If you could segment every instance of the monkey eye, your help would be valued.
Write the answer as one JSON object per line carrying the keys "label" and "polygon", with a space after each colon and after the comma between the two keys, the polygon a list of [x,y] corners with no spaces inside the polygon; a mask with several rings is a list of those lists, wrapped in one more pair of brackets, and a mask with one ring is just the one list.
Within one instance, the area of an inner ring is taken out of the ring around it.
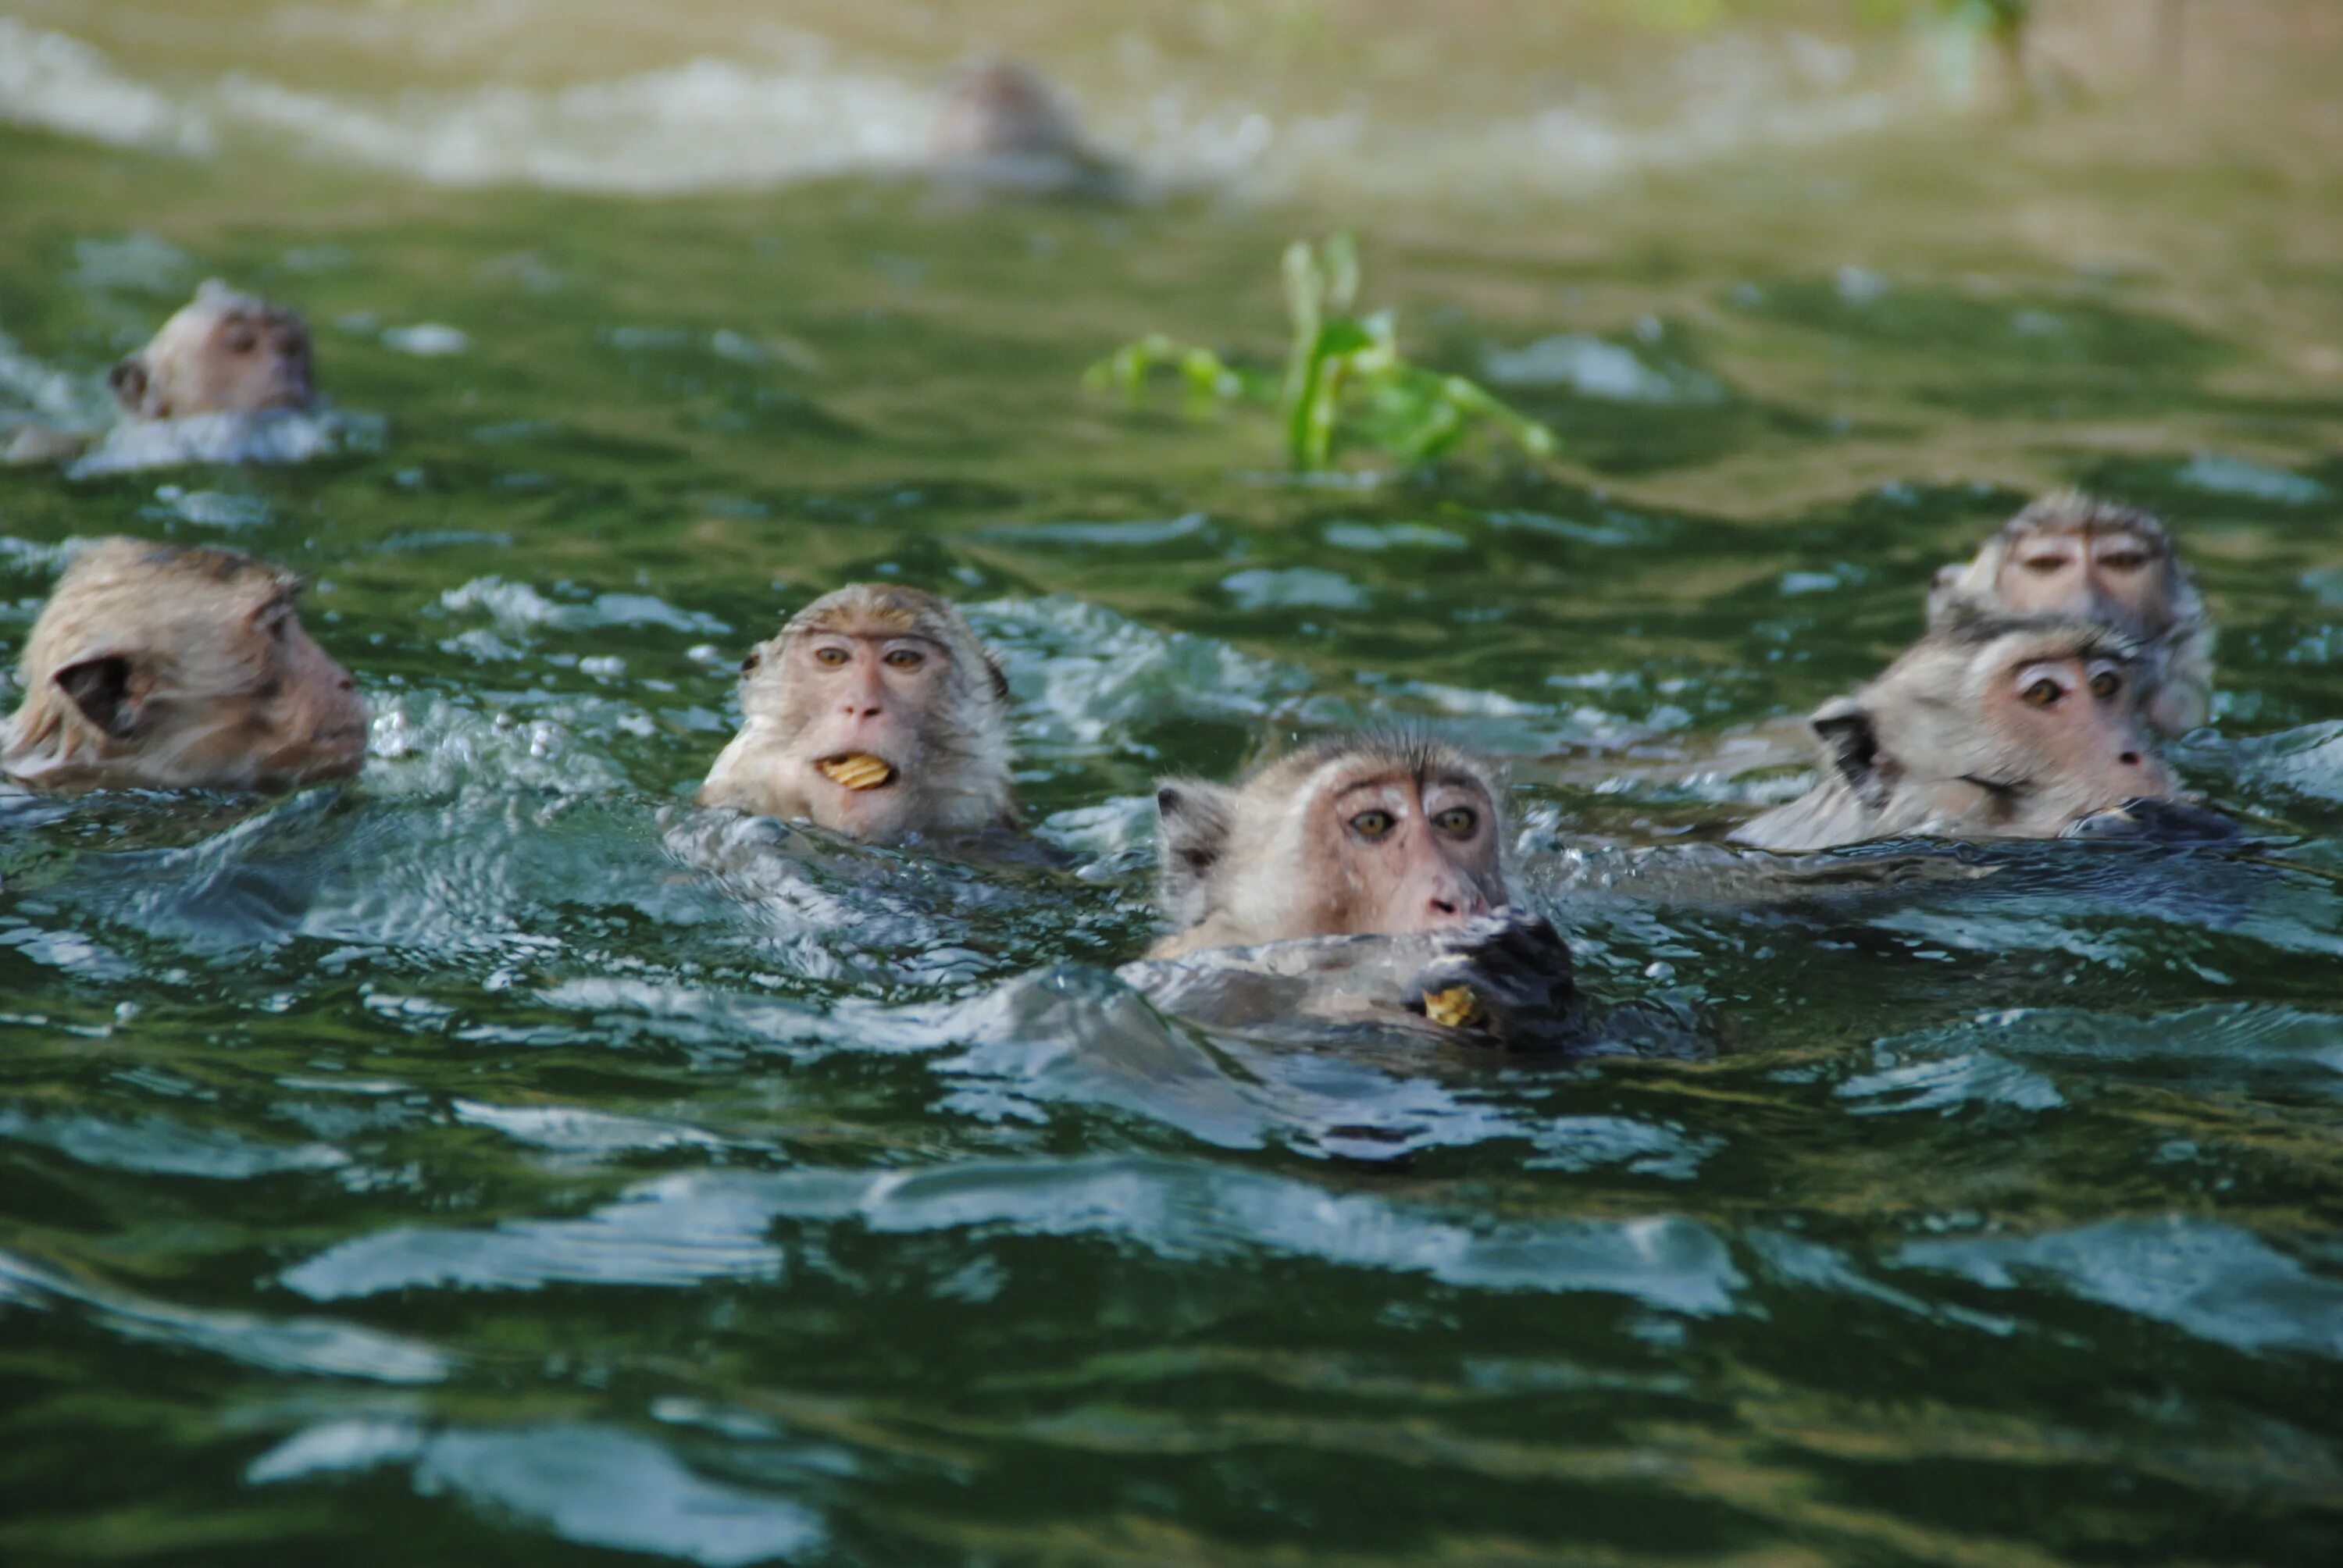
{"label": "monkey eye", "polygon": [[890,667],[902,670],[917,669],[926,662],[925,656],[915,649],[899,648],[889,651],[884,657],[884,662]]}
{"label": "monkey eye", "polygon": [[2050,576],[2070,565],[2070,558],[2064,554],[2045,554],[2028,557],[2020,563],[2026,571],[2040,576]]}
{"label": "monkey eye", "polygon": [[232,353],[239,355],[249,354],[258,346],[258,336],[249,327],[239,327],[231,329],[226,337],[226,347]]}
{"label": "monkey eye", "polygon": [[1381,809],[1369,809],[1354,816],[1350,821],[1351,828],[1362,837],[1370,840],[1378,840],[1387,836],[1395,825],[1393,817],[1390,812]]}
{"label": "monkey eye", "polygon": [[1456,839],[1469,838],[1476,829],[1478,821],[1477,812],[1469,808],[1456,807],[1443,810],[1433,818],[1433,825],[1442,832]]}
{"label": "monkey eye", "polygon": [[2097,558],[2098,565],[2106,568],[2120,572],[2137,571],[2147,565],[2149,558],[2146,552],[2135,548],[2124,548],[2102,553]]}
{"label": "monkey eye", "polygon": [[846,649],[833,645],[822,647],[814,650],[813,656],[817,662],[826,667],[833,668],[841,667],[849,662],[850,656]]}
{"label": "monkey eye", "polygon": [[2113,699],[2121,689],[2122,683],[2120,677],[2113,670],[2103,668],[2092,674],[2089,680],[2089,690],[2096,699],[2104,701]]}
{"label": "monkey eye", "polygon": [[2047,677],[2041,677],[2027,686],[2021,692],[2022,699],[2033,706],[2046,709],[2054,706],[2065,696],[2064,689],[2055,680]]}

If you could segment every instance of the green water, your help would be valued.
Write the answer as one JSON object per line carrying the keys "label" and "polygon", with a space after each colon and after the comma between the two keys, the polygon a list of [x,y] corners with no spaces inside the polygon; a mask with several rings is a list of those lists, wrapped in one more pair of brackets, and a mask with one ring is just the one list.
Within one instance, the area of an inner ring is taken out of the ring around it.
{"label": "green water", "polygon": [[[359,784],[269,806],[121,799],[19,812],[0,850],[0,1556],[11,1562],[1619,1563],[2330,1563],[2343,1555],[2343,485],[2331,182],[1889,153],[1664,180],[1567,209],[1442,216],[1181,202],[1128,211],[959,208],[861,183],[644,200],[438,189],[311,161],[191,162],[0,132],[0,332],[88,397],[106,364],[213,273],[301,306],[337,403],[387,421],[380,447],[292,468],[0,477],[0,648],[15,653],[68,539],[120,531],[253,548],[309,575],[308,622],[376,704],[375,755]],[[1874,669],[1918,628],[1920,585],[2042,483],[2084,480],[2165,514],[2195,557],[2221,627],[2218,723],[2176,749],[2187,783],[2256,822],[2248,850],[2026,845],[1835,861],[1796,881],[1721,834],[1795,778],[1714,763],[1718,735],[1799,713]],[[1396,718],[1457,738],[1510,767],[1523,896],[1563,927],[1604,1006],[1663,1005],[1694,1021],[1696,1050],[1582,1063],[1279,1049],[1161,1020],[1110,973],[1147,941],[1151,779],[1239,768],[1268,738]],[[688,796],[732,726],[731,666],[808,597],[873,575],[950,593],[1006,658],[1031,815],[1078,870],[988,869],[711,826]],[[1560,333],[1601,340],[1612,380],[1507,390],[1563,436],[1568,462],[1296,483],[1268,420],[1125,409],[1078,384],[1113,343],[1156,327],[1273,363],[1283,241],[1341,220],[1360,227],[1371,302],[1398,303],[1414,352],[1460,371]],[[463,353],[417,357],[382,334],[427,322],[465,333]],[[2052,208],[2084,234],[2013,238]]]}

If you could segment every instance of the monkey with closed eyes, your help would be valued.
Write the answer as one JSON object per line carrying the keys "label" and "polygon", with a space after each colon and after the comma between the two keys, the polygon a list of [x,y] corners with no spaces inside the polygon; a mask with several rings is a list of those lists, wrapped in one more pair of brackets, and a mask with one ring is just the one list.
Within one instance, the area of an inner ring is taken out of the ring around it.
{"label": "monkey with closed eyes", "polygon": [[1928,625],[1937,628],[1958,618],[1998,614],[2056,615],[2109,625],[2138,644],[2144,714],[2150,726],[2164,736],[2178,736],[2207,722],[2211,704],[2213,634],[2202,596],[2166,528],[2148,513],[2072,490],[2046,494],[2023,509],[1982,546],[1973,560],[1940,568],[1928,594]]}
{"label": "monkey with closed eyes", "polygon": [[[299,313],[212,279],[201,285],[193,299],[170,317],[144,347],[114,365],[107,380],[123,421],[116,438],[146,426],[148,436],[165,421],[196,419],[207,416],[256,416],[285,410],[307,410],[315,401],[312,338]],[[92,436],[28,425],[15,433],[5,459],[18,465],[76,457],[93,444]]]}
{"label": "monkey with closed eyes", "polygon": [[1232,787],[1178,777],[1159,786],[1161,903],[1172,929],[1128,974],[1169,1009],[1212,1021],[1243,1024],[1272,1007],[1330,1017],[1394,1018],[1402,1010],[1469,1036],[1527,1048],[1571,1044],[1582,1034],[1567,948],[1547,921],[1509,907],[1503,859],[1503,824],[1488,773],[1471,759],[1446,744],[1404,738],[1351,736],[1322,740],[1256,769]]}

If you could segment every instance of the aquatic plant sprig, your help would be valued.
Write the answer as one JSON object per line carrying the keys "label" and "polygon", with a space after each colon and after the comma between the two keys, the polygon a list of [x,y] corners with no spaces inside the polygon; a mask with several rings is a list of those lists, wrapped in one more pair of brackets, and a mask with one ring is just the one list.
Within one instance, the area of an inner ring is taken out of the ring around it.
{"label": "aquatic plant sprig", "polygon": [[1136,406],[1156,371],[1170,368],[1181,378],[1192,414],[1229,403],[1272,405],[1282,409],[1289,461],[1304,471],[1325,469],[1346,439],[1374,447],[1408,463],[1428,463],[1450,455],[1479,431],[1494,432],[1534,457],[1552,457],[1560,445],[1551,429],[1514,409],[1469,378],[1425,368],[1408,360],[1399,349],[1396,313],[1388,309],[1363,315],[1353,313],[1361,278],[1354,241],[1346,233],[1317,244],[1297,239],[1282,254],[1282,271],[1292,333],[1282,377],[1232,364],[1212,350],[1154,333],[1130,342],[1091,368],[1084,379],[1095,388],[1118,388]]}

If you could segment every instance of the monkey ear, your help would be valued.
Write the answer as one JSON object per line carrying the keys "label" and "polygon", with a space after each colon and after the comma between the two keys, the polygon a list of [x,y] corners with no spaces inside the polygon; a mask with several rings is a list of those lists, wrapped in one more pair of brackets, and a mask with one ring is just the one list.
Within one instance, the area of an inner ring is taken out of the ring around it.
{"label": "monkey ear", "polygon": [[983,649],[983,661],[990,678],[990,686],[996,699],[1005,707],[1012,700],[1010,682],[997,655],[990,648]]}
{"label": "monkey ear", "polygon": [[1875,723],[1869,712],[1853,697],[1839,697],[1822,706],[1809,721],[1823,747],[1828,765],[1865,806],[1875,809],[1884,804],[1889,790]]}
{"label": "monkey ear", "polygon": [[777,637],[754,645],[738,666],[741,676],[745,679],[754,676],[772,658],[779,654],[783,638]]}
{"label": "monkey ear", "polygon": [[92,657],[58,668],[52,678],[58,688],[89,722],[109,736],[125,739],[136,729],[139,702],[133,691],[134,664],[126,655],[110,654]]}
{"label": "monkey ear", "polygon": [[1162,780],[1156,794],[1159,815],[1159,869],[1163,904],[1182,929],[1200,922],[1210,911],[1210,885],[1219,863],[1225,855],[1235,818],[1233,792],[1198,779]]}
{"label": "monkey ear", "polygon": [[139,412],[148,388],[150,377],[143,356],[135,354],[119,361],[109,372],[108,384],[117,402],[125,410],[134,413]]}

